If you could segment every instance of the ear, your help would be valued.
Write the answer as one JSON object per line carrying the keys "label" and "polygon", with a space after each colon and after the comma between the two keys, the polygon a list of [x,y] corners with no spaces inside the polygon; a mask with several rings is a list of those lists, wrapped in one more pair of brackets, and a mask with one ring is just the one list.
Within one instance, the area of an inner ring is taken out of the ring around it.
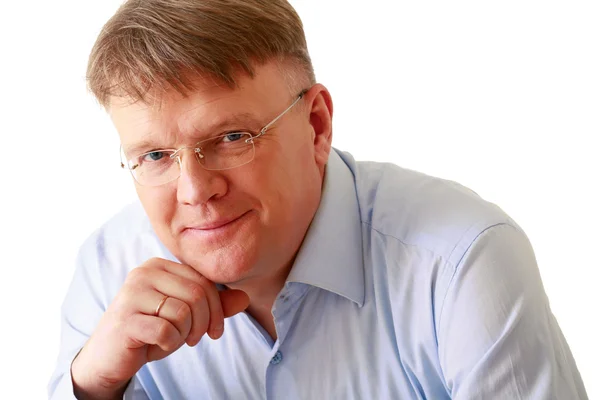
{"label": "ear", "polygon": [[315,84],[305,95],[306,106],[309,114],[309,122],[312,127],[313,133],[313,140],[315,155],[315,160],[319,166],[323,170],[328,160],[332,141],[332,127],[333,105],[331,96],[326,87],[321,84]]}

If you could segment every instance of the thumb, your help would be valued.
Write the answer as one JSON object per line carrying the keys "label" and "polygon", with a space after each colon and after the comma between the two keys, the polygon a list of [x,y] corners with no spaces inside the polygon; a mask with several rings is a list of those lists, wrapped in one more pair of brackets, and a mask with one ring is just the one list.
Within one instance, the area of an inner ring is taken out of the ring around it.
{"label": "thumb", "polygon": [[250,300],[248,295],[244,292],[240,290],[230,289],[227,290],[219,291],[220,298],[225,319],[243,311],[249,306]]}

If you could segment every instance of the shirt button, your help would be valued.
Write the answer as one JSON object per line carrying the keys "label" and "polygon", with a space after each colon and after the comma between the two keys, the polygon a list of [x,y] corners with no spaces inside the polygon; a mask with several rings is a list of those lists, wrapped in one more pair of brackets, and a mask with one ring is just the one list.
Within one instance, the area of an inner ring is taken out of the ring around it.
{"label": "shirt button", "polygon": [[275,355],[273,357],[270,362],[271,365],[275,365],[279,364],[282,360],[282,355],[281,351],[277,351]]}

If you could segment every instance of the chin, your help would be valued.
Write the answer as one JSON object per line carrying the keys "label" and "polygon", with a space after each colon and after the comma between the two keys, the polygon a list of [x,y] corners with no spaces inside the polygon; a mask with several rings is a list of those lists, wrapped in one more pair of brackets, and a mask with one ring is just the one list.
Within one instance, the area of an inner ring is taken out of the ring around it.
{"label": "chin", "polygon": [[208,252],[197,252],[193,250],[188,252],[185,252],[179,260],[195,269],[208,279],[216,283],[223,284],[230,284],[242,281],[252,276],[257,262],[257,252],[253,250],[253,246],[248,247],[249,243],[244,243],[244,245],[231,245]]}

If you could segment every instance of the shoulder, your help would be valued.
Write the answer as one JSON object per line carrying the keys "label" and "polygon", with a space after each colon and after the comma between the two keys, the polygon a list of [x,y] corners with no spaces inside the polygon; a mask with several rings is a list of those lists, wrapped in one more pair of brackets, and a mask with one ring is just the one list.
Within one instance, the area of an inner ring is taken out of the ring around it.
{"label": "shoulder", "polygon": [[126,245],[151,231],[151,227],[140,203],[135,202],[126,206],[113,216],[97,229],[87,238],[82,247],[89,250],[92,248],[106,252],[112,247]]}
{"label": "shoulder", "polygon": [[78,264],[84,264],[84,266],[97,268],[100,274],[109,273],[123,278],[129,271],[152,257],[166,257],[166,250],[160,242],[154,232],[142,206],[138,201],[126,206],[90,235],[84,242],[80,248],[78,259]]}
{"label": "shoulder", "polygon": [[499,207],[483,199],[472,190],[456,182],[435,177],[387,163],[367,162],[356,162],[343,156],[354,175],[360,209],[361,221],[366,228],[371,230],[373,235],[381,235],[409,246],[432,252],[455,265],[471,243],[484,231],[496,225],[506,224],[517,227],[516,223]]}

